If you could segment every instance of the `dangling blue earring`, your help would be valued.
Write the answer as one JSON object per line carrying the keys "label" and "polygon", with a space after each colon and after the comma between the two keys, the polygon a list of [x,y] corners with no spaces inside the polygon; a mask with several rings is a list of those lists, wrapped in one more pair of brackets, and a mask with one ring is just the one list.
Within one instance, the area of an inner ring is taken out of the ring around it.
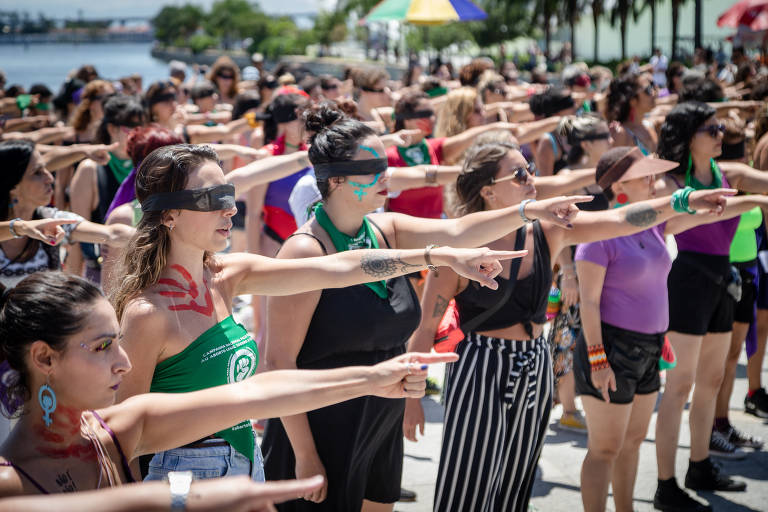
{"label": "dangling blue earring", "polygon": [[46,427],[50,427],[53,420],[51,416],[57,407],[57,402],[55,393],[52,388],[48,384],[48,378],[45,384],[41,385],[38,394],[38,401],[44,413],[43,417]]}

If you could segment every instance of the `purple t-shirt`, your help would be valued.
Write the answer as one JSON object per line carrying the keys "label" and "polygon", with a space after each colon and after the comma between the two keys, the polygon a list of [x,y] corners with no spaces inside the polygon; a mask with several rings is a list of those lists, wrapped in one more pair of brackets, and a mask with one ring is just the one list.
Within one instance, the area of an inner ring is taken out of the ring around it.
{"label": "purple t-shirt", "polygon": [[667,287],[667,279],[672,263],[665,244],[664,235],[665,223],[635,234],[601,241],[578,245],[575,254],[575,261],[590,261],[606,268],[606,272],[602,291],[600,308],[602,321],[616,327],[647,334],[661,333],[667,330],[669,321]]}
{"label": "purple t-shirt", "polygon": [[[688,251],[706,254],[715,255],[729,256],[731,245],[739,224],[740,217],[739,216],[713,223],[701,225],[675,235],[678,251]],[[722,181],[722,187],[726,188],[730,187],[726,178],[723,174]]]}

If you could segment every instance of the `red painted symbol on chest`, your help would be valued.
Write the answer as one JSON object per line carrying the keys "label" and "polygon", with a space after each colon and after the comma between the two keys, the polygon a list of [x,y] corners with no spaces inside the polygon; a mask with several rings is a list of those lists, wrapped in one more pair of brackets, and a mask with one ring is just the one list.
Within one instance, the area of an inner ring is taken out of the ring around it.
{"label": "red painted symbol on chest", "polygon": [[203,281],[205,287],[204,304],[198,304],[197,299],[200,294],[198,288],[191,275],[185,268],[180,265],[176,264],[170,267],[179,272],[186,282],[186,286],[174,279],[167,278],[159,279],[157,283],[169,286],[177,290],[167,290],[158,292],[163,296],[181,299],[187,297],[191,298],[188,303],[171,305],[168,309],[172,311],[193,311],[207,316],[211,316],[213,312],[213,305],[210,290],[205,279]]}

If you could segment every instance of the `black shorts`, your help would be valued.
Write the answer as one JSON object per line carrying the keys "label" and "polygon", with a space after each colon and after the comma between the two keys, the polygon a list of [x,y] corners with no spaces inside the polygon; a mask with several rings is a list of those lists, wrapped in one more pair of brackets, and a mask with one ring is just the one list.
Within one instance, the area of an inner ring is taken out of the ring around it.
{"label": "black shorts", "polygon": [[[632,403],[634,396],[654,393],[660,389],[659,362],[664,341],[664,333],[648,334],[622,329],[602,322],[602,338],[607,358],[616,379],[616,392],[609,389],[609,395],[611,403],[623,404]],[[589,362],[583,329],[576,343],[574,358],[574,376],[576,393],[580,395],[590,395],[603,401],[602,394],[591,383],[591,368]]]}
{"label": "black shorts", "polygon": [[[730,273],[730,264],[728,256],[712,255],[685,251],[681,251],[673,263],[668,278],[669,316],[669,331],[692,335],[704,335],[708,333],[722,333],[731,331],[734,318],[735,300],[726,292],[726,286],[715,282],[709,275],[722,275],[727,280]],[[707,275],[698,267],[707,268]]]}
{"label": "black shorts", "polygon": [[755,280],[755,275],[757,263],[756,261],[741,263],[733,263],[739,270],[742,282],[742,293],[741,300],[735,304],[734,315],[734,322],[750,324],[755,320],[755,304],[757,297],[757,284]]}

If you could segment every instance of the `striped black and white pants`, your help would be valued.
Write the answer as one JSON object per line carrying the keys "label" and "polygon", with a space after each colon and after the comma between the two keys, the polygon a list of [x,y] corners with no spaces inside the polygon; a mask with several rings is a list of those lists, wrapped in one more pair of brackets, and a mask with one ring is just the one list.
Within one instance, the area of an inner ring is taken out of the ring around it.
{"label": "striped black and white pants", "polygon": [[543,337],[521,341],[487,337],[472,332],[458,345],[459,360],[449,365],[446,381],[446,405],[441,455],[433,510],[441,512],[468,512],[527,511],[537,463],[541,452],[552,404],[553,378],[550,352]]}

